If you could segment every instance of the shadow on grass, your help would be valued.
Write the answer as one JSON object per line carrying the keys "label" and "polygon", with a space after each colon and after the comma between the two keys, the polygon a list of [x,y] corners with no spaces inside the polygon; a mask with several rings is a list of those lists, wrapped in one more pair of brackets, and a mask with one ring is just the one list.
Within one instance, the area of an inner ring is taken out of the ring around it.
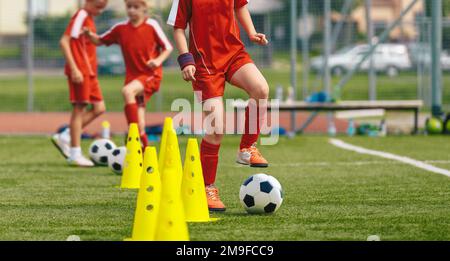
{"label": "shadow on grass", "polygon": [[273,215],[269,213],[265,214],[249,214],[243,210],[241,211],[234,211],[216,212],[210,212],[211,217],[212,216],[216,216],[220,218],[232,217],[241,218],[255,218],[268,217],[272,217]]}

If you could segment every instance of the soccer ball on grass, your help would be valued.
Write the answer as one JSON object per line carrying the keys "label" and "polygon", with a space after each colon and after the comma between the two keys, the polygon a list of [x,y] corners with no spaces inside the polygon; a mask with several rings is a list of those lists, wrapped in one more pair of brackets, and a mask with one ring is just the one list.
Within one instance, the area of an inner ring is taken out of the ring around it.
{"label": "soccer ball on grass", "polygon": [[116,174],[121,175],[123,172],[123,166],[126,154],[127,154],[127,150],[126,147],[118,147],[112,151],[109,157],[109,161],[108,164],[110,169]]}
{"label": "soccer ball on grass", "polygon": [[96,165],[104,166],[108,166],[109,156],[112,151],[116,148],[116,145],[111,141],[107,139],[99,139],[94,141],[91,145],[89,149],[89,155],[90,157]]}
{"label": "soccer ball on grass", "polygon": [[257,174],[248,178],[241,186],[239,195],[241,203],[248,213],[252,214],[256,214],[273,213],[277,211],[281,205],[283,201],[283,193],[281,185],[278,180],[271,176],[264,174]]}

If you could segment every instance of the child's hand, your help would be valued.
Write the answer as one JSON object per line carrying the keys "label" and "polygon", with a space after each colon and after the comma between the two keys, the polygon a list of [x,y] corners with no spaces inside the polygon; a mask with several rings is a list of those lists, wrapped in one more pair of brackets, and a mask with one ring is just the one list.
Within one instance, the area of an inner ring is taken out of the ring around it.
{"label": "child's hand", "polygon": [[159,59],[152,59],[147,62],[147,66],[152,69],[154,69],[159,67],[163,64],[162,63]]}
{"label": "child's hand", "polygon": [[85,27],[83,27],[82,33],[87,36],[89,37],[91,34],[91,32],[89,28]]}
{"label": "child's hand", "polygon": [[265,34],[257,33],[255,35],[251,35],[250,37],[250,41],[251,41],[259,45],[260,45],[264,46],[268,44],[268,41]]}
{"label": "child's hand", "polygon": [[76,68],[77,69],[72,70],[71,77],[72,82],[76,84],[79,84],[83,83],[84,78],[83,75],[80,70]]}
{"label": "child's hand", "polygon": [[187,65],[182,71],[182,75],[184,80],[187,81],[196,81],[195,74],[196,71],[196,67],[192,65]]}

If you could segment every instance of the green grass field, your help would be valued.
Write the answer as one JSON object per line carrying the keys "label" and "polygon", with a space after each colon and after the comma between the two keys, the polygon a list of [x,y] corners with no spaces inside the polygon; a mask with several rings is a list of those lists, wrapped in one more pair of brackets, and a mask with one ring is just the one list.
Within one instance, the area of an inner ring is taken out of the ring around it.
{"label": "green grass field", "polygon": [[[68,90],[65,78],[61,76],[57,77],[35,77],[35,111],[66,111],[70,110],[70,105],[68,101]],[[378,99],[398,100],[413,99],[417,99],[417,78],[415,74],[411,73],[405,73],[395,78],[390,78],[381,74],[377,79],[378,91]],[[3,101],[0,104],[0,111],[7,112],[26,111],[27,107],[27,97],[28,87],[26,77],[4,77],[0,79],[0,99]],[[181,78],[180,73],[176,70],[166,70],[161,90],[162,100],[162,111],[169,111],[172,101],[178,98],[183,98],[193,101],[193,94],[192,89],[189,83],[185,83]],[[107,105],[109,111],[123,111],[123,104],[120,91],[123,84],[123,77],[119,76],[109,77],[100,77],[101,84]],[[343,92],[343,99],[354,100],[368,100],[368,80],[366,74],[357,74],[349,83]],[[263,71],[271,87],[271,97],[274,97],[275,90],[277,85],[281,85],[285,87],[285,92],[290,84],[289,70],[274,70],[268,69]],[[241,98],[247,97],[244,92],[236,88],[228,86],[226,90],[226,97]],[[450,105],[450,77],[445,77],[443,98],[444,104]],[[311,91],[317,91],[322,89],[320,81],[316,81],[315,76],[311,75]],[[155,98],[149,104],[149,111],[153,111],[157,110],[157,103]],[[334,77],[335,84],[339,80]],[[299,73],[299,79],[301,79],[301,73]]]}
{"label": "green grass field", "polygon": [[[285,201],[279,211],[273,215],[247,215],[239,203],[238,194],[240,185],[250,174],[256,174],[258,170],[240,166],[234,163],[236,148],[239,141],[238,137],[227,137],[223,144],[217,184],[221,189],[222,197],[228,207],[227,212],[216,216],[222,219],[216,223],[189,225],[191,240],[366,240],[368,235],[377,234],[384,240],[450,240],[450,178],[396,162],[345,151],[330,145],[326,137],[302,136],[291,140],[282,138],[278,146],[261,148],[264,154],[272,164],[265,172],[278,178],[285,190]],[[104,168],[82,169],[68,167],[46,137],[0,137],[0,195],[0,240],[64,240],[71,234],[79,235],[82,240],[122,240],[131,235],[136,196],[136,191],[124,191],[116,188],[121,179]],[[341,138],[350,143],[373,149],[378,149],[432,162],[435,166],[450,169],[450,144],[447,137],[407,137],[369,138]],[[184,152],[187,139],[183,137],[179,139]],[[119,136],[116,141],[120,144],[123,139]]]}

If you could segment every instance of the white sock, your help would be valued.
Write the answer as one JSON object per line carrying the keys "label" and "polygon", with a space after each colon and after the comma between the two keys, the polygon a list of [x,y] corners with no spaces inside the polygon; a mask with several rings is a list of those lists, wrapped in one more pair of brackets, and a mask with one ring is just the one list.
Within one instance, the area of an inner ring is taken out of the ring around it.
{"label": "white sock", "polygon": [[70,152],[70,159],[72,159],[73,160],[78,158],[81,157],[82,153],[81,152],[81,147],[71,147]]}

